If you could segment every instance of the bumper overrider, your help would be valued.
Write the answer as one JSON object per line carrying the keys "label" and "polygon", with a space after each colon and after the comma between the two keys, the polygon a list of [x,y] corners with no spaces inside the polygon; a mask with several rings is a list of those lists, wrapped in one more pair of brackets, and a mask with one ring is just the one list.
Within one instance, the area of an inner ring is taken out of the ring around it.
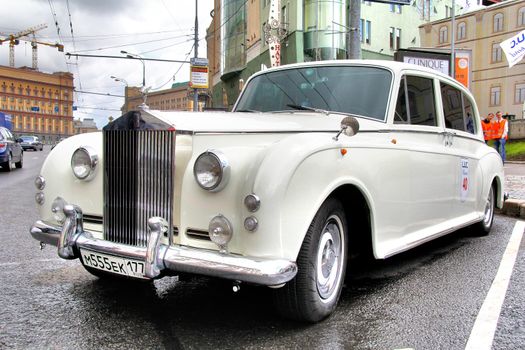
{"label": "bumper overrider", "polygon": [[159,217],[153,217],[148,220],[148,225],[150,236],[147,247],[135,247],[94,238],[90,232],[84,230],[82,209],[77,206],[68,204],[64,208],[66,219],[63,226],[51,225],[40,220],[34,223],[30,230],[31,236],[40,242],[58,247],[58,255],[65,259],[75,259],[80,257],[80,248],[114,256],[145,261],[145,277],[151,279],[161,277],[164,270],[176,272],[203,275],[268,286],[277,286],[287,282],[294,278],[297,272],[297,266],[295,262],[282,259],[265,259],[249,257],[178,245],[169,245],[161,244],[160,239],[168,227],[167,221]]}

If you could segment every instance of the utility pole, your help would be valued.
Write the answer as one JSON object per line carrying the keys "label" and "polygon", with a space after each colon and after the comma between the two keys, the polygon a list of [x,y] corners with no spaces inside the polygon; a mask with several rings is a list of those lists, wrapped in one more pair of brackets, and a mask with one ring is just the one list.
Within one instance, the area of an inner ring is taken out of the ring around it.
{"label": "utility pole", "polygon": [[347,40],[347,57],[350,59],[361,59],[361,54],[360,29],[361,5],[361,0],[349,0],[348,23],[349,28]]}
{"label": "utility pole", "polygon": [[[195,23],[194,44],[194,58],[197,59],[198,57],[198,0],[195,0]],[[198,89],[194,89],[193,104],[193,111],[198,111]]]}
{"label": "utility pole", "polygon": [[451,19],[451,71],[451,76],[454,80],[455,78],[455,0],[452,0]]}

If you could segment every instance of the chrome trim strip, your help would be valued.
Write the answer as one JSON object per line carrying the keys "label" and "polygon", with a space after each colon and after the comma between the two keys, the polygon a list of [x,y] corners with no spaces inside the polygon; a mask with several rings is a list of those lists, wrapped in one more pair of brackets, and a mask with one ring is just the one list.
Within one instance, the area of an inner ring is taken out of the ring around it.
{"label": "chrome trim strip", "polygon": [[[275,286],[289,281],[294,278],[297,272],[297,266],[295,262],[282,259],[269,259],[218,253],[220,252],[210,250],[176,245],[166,246],[151,238],[148,247],[137,247],[94,238],[89,231],[78,232],[79,223],[82,219],[82,214],[76,211],[76,222],[73,222],[70,210],[68,219],[63,227],[51,225],[42,221],[35,222],[30,231],[32,236],[39,241],[58,246],[68,247],[66,258],[71,259],[79,257],[79,249],[83,248],[102,253],[145,261],[149,268],[148,277],[157,278],[161,276],[163,270],[168,270],[216,277],[251,283],[260,285]],[[61,242],[60,238],[62,232],[70,233],[75,232],[75,234],[65,234]],[[157,228],[153,228],[152,233],[154,235]],[[162,230],[158,230],[159,237]],[[157,225],[154,219],[153,225]]]}

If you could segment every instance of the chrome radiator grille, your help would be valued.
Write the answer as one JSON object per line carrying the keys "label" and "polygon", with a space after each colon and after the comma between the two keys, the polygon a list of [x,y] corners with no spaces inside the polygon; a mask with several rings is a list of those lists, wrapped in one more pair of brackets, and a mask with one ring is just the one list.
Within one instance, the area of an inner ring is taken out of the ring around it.
{"label": "chrome radiator grille", "polygon": [[168,221],[169,237],[172,237],[172,222],[173,182],[175,159],[175,132],[170,130],[109,130],[104,132],[103,138],[104,146],[104,211],[103,222],[105,239],[114,242],[141,247],[147,247],[148,234],[147,220],[154,216],[160,216]]}

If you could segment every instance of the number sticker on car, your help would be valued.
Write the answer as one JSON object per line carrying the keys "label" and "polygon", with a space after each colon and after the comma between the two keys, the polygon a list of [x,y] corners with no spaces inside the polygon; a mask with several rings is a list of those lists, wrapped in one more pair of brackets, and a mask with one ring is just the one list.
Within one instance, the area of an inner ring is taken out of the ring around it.
{"label": "number sticker on car", "polygon": [[144,274],[145,272],[145,265],[143,261],[136,260],[113,256],[91,251],[89,250],[81,249],[82,262],[86,266],[102,270],[108,272],[132,277],[145,278]]}

